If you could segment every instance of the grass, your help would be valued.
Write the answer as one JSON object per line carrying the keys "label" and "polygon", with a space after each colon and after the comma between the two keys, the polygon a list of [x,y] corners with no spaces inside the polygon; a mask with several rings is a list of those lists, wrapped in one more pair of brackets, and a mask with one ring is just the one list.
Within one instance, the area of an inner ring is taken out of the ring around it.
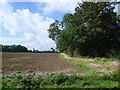
{"label": "grass", "polygon": [[95,58],[97,59],[93,62],[96,63],[101,63],[113,61],[120,61],[120,59],[114,58]]}
{"label": "grass", "polygon": [[98,69],[88,66],[88,64],[86,64],[90,62],[87,62],[86,62],[82,60],[67,59],[65,58],[64,55],[61,54],[60,56],[62,60],[71,62],[77,65],[78,67],[83,68],[87,71],[84,72],[84,74],[92,74]]}
{"label": "grass", "polygon": [[[71,59],[65,58],[64,54],[60,54],[60,56],[62,60],[71,62],[75,64],[79,67],[86,69],[87,70],[83,73],[86,74],[97,74],[101,75],[103,73],[108,73],[109,75],[109,70],[111,74],[111,70],[113,72],[119,72],[117,71],[116,70],[115,68],[110,66],[111,65],[107,65],[107,64],[111,64],[114,60],[115,62],[116,64],[117,62],[115,61],[118,61],[118,59],[117,58],[113,59],[109,58],[99,58],[101,57],[97,58],[93,58],[93,61],[92,58],[90,62],[88,59],[88,62],[86,58],[81,60],[77,60],[74,58],[69,58]],[[117,69],[117,66],[116,67]]]}
{"label": "grass", "polygon": [[101,61],[102,59],[103,62],[116,61],[120,61],[120,58],[103,58],[105,57],[101,58],[100,57],[92,58],[86,56],[86,57],[81,56],[76,58],[85,59],[96,59],[96,61]]}

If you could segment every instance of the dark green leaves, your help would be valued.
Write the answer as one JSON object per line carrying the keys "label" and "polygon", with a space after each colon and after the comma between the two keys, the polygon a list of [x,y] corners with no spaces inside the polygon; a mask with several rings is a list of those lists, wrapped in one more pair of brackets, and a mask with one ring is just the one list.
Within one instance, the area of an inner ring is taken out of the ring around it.
{"label": "dark green leaves", "polygon": [[[113,56],[112,51],[116,51],[116,52],[120,51],[120,47],[119,49],[120,43],[120,39],[119,41],[120,35],[120,28],[119,24],[120,18],[119,19],[115,12],[113,12],[114,8],[114,3],[106,2],[95,2],[97,3],[91,2],[84,2],[81,4],[82,3],[78,3],[78,5],[75,9],[75,13],[73,14],[68,14],[70,13],[65,14],[61,22],[57,21],[56,21],[50,25],[49,32],[49,37],[56,41],[58,51],[64,51],[72,56],[77,56],[73,53],[77,50],[77,55],[80,55],[94,57],[108,57]],[[115,52],[114,54],[116,55]]]}

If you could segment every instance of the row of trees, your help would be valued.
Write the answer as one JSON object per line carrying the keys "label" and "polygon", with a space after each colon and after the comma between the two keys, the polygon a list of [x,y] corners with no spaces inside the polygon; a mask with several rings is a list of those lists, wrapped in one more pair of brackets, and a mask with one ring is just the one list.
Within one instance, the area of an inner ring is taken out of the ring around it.
{"label": "row of trees", "polygon": [[2,47],[2,52],[28,52],[28,50],[25,46],[17,45],[0,45],[1,49]]}
{"label": "row of trees", "polygon": [[29,52],[38,53],[58,53],[58,51],[56,49],[52,48],[50,49],[52,50],[46,50],[42,51],[36,50],[33,48],[33,52],[32,50],[29,50]]}
{"label": "row of trees", "polygon": [[85,2],[81,3],[78,3],[78,5],[75,9],[75,13],[73,14],[68,13],[63,16],[62,21],[59,21],[57,20],[51,24],[48,30],[50,38],[55,41],[57,48],[60,52],[64,52],[70,55],[71,56],[80,56],[99,57],[109,57],[113,56],[117,57],[118,56],[120,57],[120,17],[119,19],[117,15],[114,11],[113,12],[115,3],[109,2],[95,2],[97,3],[91,2]]}
{"label": "row of trees", "polygon": [[40,51],[33,48],[33,50],[28,50],[25,46],[17,45],[4,45],[0,44],[0,48],[1,50],[0,51],[5,52],[26,52],[39,53],[57,53],[59,51],[55,50],[57,49],[51,48],[51,50],[45,51]]}

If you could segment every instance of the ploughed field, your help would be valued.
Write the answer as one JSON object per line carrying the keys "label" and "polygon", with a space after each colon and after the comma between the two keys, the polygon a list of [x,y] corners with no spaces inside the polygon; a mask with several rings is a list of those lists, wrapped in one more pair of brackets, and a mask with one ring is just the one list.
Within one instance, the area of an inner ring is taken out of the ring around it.
{"label": "ploughed field", "polygon": [[61,73],[72,74],[79,73],[84,71],[84,69],[76,66],[75,64],[65,61],[61,60],[60,58],[60,54],[58,53],[2,53],[2,69],[3,75],[10,75],[20,71],[22,75],[26,75],[28,71],[34,72],[36,76],[37,75],[44,75],[52,73]]}

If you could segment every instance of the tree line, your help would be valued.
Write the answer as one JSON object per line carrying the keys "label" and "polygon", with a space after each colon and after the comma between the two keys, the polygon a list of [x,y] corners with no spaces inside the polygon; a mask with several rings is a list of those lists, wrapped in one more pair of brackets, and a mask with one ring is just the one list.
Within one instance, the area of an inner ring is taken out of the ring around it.
{"label": "tree line", "polygon": [[0,51],[5,52],[28,52],[28,50],[25,46],[17,45],[0,45],[0,46],[2,50]]}
{"label": "tree line", "polygon": [[12,45],[4,45],[0,44],[0,48],[1,50],[0,51],[3,52],[25,52],[38,53],[57,53],[57,50],[53,48],[50,49],[52,50],[44,51],[40,51],[36,49],[33,48],[33,50],[28,50],[27,47],[20,45],[14,45],[16,44]]}
{"label": "tree line", "polygon": [[62,21],[55,20],[49,27],[48,31],[49,33],[49,37],[53,40],[55,41],[57,48],[60,52],[64,52],[70,55],[71,56],[80,56],[99,57],[120,57],[120,16],[118,15],[113,11],[117,3],[109,2],[85,2],[81,3],[78,3],[78,5],[75,9],[75,13],[71,14],[72,13],[68,13],[63,16]]}

